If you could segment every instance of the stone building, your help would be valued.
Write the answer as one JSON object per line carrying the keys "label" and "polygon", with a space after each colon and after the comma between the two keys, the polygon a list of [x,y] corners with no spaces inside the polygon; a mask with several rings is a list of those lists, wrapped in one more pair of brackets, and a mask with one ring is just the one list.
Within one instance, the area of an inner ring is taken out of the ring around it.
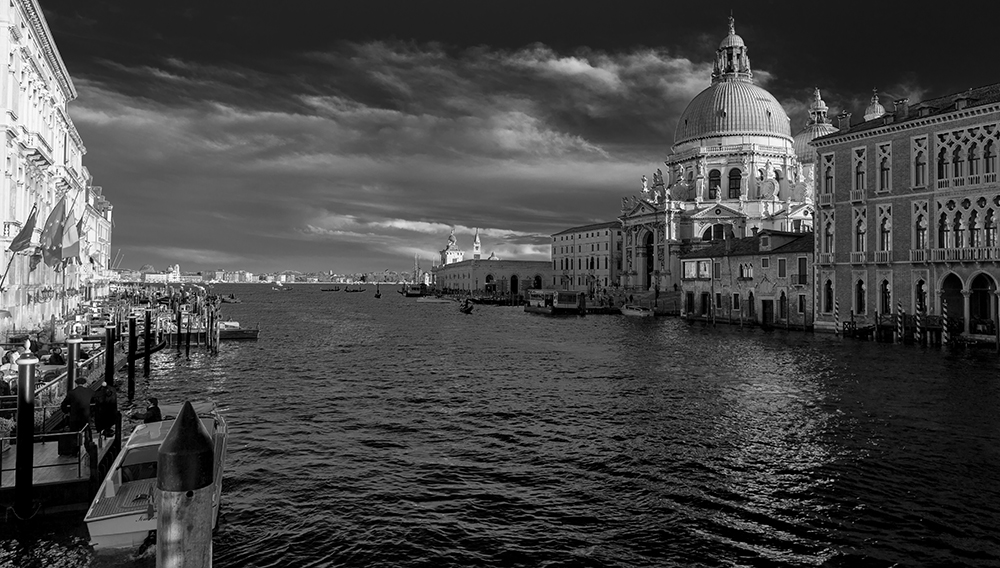
{"label": "stone building", "polygon": [[813,140],[821,167],[817,225],[818,309],[816,328],[834,331],[837,307],[841,321],[852,311],[856,319],[872,323],[876,314],[902,309],[907,313],[940,314],[947,304],[949,318],[957,318],[964,333],[993,333],[997,311],[997,282],[1000,277],[1000,245],[997,238],[997,216],[1000,212],[1000,186],[997,182],[998,154],[1000,150],[1000,83],[911,104],[906,99],[896,101],[893,113],[877,113],[877,95],[865,115],[870,119],[847,127],[851,116],[845,115],[841,131]]}
{"label": "stone building", "polygon": [[546,283],[547,287],[568,290],[576,290],[598,293],[610,287],[617,287],[619,283],[618,278],[622,263],[622,233],[620,221],[614,221],[570,228],[552,235],[552,280]]}
{"label": "stone building", "polygon": [[682,272],[681,285],[683,314],[732,323],[749,322],[799,329],[811,329],[814,322],[814,308],[811,277],[813,267],[814,241],[813,233],[763,230],[751,237],[732,239],[681,256]]}
{"label": "stone building", "polygon": [[[4,224],[0,239],[9,268],[0,298],[3,307],[12,313],[11,319],[0,322],[2,328],[32,328],[75,309],[80,300],[105,293],[110,276],[111,205],[91,184],[91,178],[81,160],[87,151],[66,107],[78,95],[58,51],[37,0],[13,0],[0,6],[0,25],[5,31],[0,37],[0,52],[8,63],[0,75],[0,124],[6,133],[6,144],[2,145],[4,176],[0,182],[0,213]],[[69,262],[66,270],[57,272],[54,267],[39,261],[42,230],[49,215],[64,196],[74,220],[83,222],[80,251],[81,263]],[[36,205],[37,209],[35,228],[28,247],[13,254],[8,250]]]}
{"label": "stone building", "polygon": [[548,261],[502,260],[493,253],[485,259],[481,258],[481,241],[477,230],[474,243],[474,254],[472,260],[463,260],[465,252],[458,249],[457,240],[452,230],[445,248],[441,252],[442,265],[432,267],[430,275],[430,286],[438,291],[466,293],[480,295],[520,296],[528,289],[545,287],[552,278],[552,264]]}
{"label": "stone building", "polygon": [[620,219],[623,232],[624,264],[620,282],[628,290],[667,289],[680,282],[679,255],[705,242],[749,236],[754,229],[811,230],[813,214],[812,186],[796,155],[789,118],[777,100],[764,89],[754,84],[747,45],[735,31],[734,22],[730,17],[728,33],[718,47],[710,86],[696,96],[678,120],[673,145],[664,163],[666,171],[657,170],[650,184],[643,175],[640,195],[623,198]]}

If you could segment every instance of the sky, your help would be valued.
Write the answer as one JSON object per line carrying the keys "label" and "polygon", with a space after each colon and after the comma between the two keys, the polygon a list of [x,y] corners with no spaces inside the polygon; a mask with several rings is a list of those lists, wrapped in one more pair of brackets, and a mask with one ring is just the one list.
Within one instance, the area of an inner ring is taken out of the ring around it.
{"label": "sky", "polygon": [[917,3],[696,2],[432,1],[175,1],[169,2],[38,0],[79,96],[68,108],[87,149],[83,162],[114,207],[112,251],[126,268],[180,264],[182,271],[214,270],[355,272],[412,269],[415,254],[426,271],[454,229],[459,246],[471,257],[473,233],[479,227],[483,251],[505,259],[548,260],[551,235],[574,226],[616,220],[622,197],[636,194],[670,151],[677,119],[694,96],[709,85],[714,51],[726,34],[730,12],[748,48],[756,83],[774,94],[791,118],[793,135],[804,126],[811,90],[819,86],[832,116],[845,109],[860,119],[875,87],[885,108],[902,96],[913,102],[999,81],[996,32],[1000,2],[970,2],[926,10]]}

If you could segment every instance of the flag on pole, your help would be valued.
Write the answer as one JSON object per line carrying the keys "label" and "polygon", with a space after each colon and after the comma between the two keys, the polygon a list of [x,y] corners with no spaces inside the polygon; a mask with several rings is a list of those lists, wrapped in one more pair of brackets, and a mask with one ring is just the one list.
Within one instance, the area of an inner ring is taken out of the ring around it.
{"label": "flag on pole", "polygon": [[74,209],[70,208],[64,225],[61,243],[62,252],[61,255],[62,259],[78,259],[80,254],[80,236],[79,227],[76,221]]}
{"label": "flag on pole", "polygon": [[45,264],[54,267],[58,265],[62,259],[62,247],[66,208],[65,197],[63,197],[53,209],[49,215],[44,226],[41,238],[42,253]]}
{"label": "flag on pole", "polygon": [[31,240],[36,223],[37,211],[37,206],[33,206],[27,220],[22,228],[12,241],[8,250],[15,253],[25,250],[30,247]]}

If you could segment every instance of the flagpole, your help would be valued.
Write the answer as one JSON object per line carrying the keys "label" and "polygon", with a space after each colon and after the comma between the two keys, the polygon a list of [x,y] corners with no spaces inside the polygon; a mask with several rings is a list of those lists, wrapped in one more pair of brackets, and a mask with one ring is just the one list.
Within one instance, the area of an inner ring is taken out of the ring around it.
{"label": "flagpole", "polygon": [[5,281],[13,261],[16,256],[16,253],[12,253],[12,255],[0,280],[0,294],[3,290],[3,284]]}

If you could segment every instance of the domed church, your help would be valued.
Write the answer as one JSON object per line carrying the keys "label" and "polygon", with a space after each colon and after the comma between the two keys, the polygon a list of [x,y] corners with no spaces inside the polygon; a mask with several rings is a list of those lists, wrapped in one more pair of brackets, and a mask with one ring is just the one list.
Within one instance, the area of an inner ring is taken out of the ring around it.
{"label": "domed church", "polygon": [[[813,215],[813,171],[816,154],[807,141],[835,130],[826,120],[826,107],[816,89],[807,127],[793,139],[789,117],[780,104],[767,90],[755,85],[746,43],[735,31],[734,19],[730,16],[728,33],[717,49],[711,84],[691,101],[679,119],[671,151],[663,163],[667,170],[654,173],[651,185],[643,175],[640,195],[622,199],[621,219],[624,245],[621,286],[636,290],[665,289],[681,282],[678,255],[696,249],[701,243],[750,236],[760,229],[787,231],[811,231]],[[798,159],[796,149],[812,154],[804,163]]]}

